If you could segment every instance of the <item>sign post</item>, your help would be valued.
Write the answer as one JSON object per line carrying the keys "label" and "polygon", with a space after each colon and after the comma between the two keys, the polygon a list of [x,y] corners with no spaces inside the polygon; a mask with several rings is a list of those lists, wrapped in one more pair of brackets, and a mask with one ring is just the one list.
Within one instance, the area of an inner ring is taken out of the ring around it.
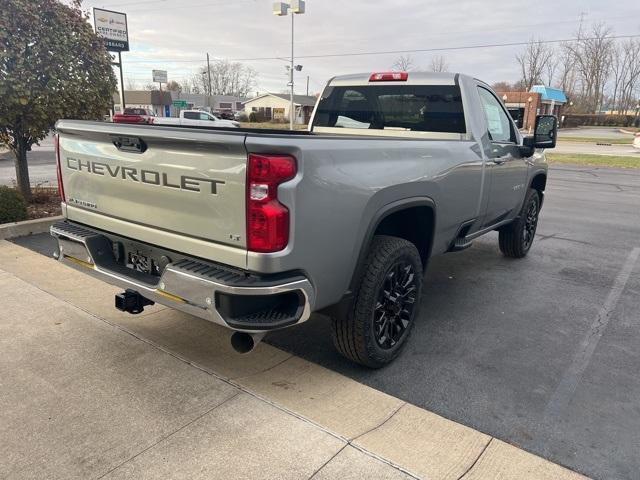
{"label": "sign post", "polygon": [[124,112],[125,104],[123,73],[121,52],[125,51],[129,51],[128,30],[126,14],[98,8],[93,8],[94,26],[97,36],[103,39],[106,47],[109,52],[116,52],[118,55],[118,61],[111,64],[118,66],[120,75],[120,96],[121,112]]}
{"label": "sign post", "polygon": [[152,70],[152,78],[154,83],[159,83],[160,91],[162,91],[162,83],[166,83],[168,82],[167,71],[163,70]]}

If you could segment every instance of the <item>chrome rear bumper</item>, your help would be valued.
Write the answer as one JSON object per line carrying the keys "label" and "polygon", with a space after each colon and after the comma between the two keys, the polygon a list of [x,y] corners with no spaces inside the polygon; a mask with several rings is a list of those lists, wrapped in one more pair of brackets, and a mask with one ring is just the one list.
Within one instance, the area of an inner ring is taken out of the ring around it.
{"label": "chrome rear bumper", "polygon": [[299,274],[285,278],[262,277],[197,259],[186,258],[167,264],[159,277],[138,272],[116,261],[111,235],[71,222],[65,221],[54,224],[50,230],[58,242],[57,260],[120,288],[134,290],[147,299],[188,313],[238,331],[259,332],[281,328],[306,321],[310,316],[315,300],[314,290],[309,280]]}

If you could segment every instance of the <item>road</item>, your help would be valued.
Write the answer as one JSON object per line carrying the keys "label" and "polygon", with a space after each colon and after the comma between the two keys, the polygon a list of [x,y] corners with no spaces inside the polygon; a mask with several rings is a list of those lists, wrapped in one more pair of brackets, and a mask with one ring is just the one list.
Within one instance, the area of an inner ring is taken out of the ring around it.
{"label": "road", "polygon": [[[40,145],[34,145],[27,156],[29,168],[30,178],[32,185],[39,184],[57,184],[57,178],[55,170],[55,155],[54,151],[53,138],[50,136],[41,141]],[[16,178],[13,153],[4,150],[0,155],[0,185],[10,185],[14,182]]]}
{"label": "road", "polygon": [[640,158],[640,149],[637,149],[630,145],[608,144],[602,144],[575,142],[562,142],[562,138],[559,138],[555,149],[549,153],[583,154],[612,156],[627,156]]}
{"label": "road", "polygon": [[[596,478],[636,479],[640,468],[640,375],[640,348],[640,172],[595,168],[552,168],[537,239],[527,259],[510,261],[499,254],[495,233],[476,241],[469,250],[434,258],[428,268],[420,315],[405,351],[393,364],[377,372],[357,367],[340,357],[331,344],[328,318],[316,314],[305,324],[267,336],[269,343],[407,401]],[[43,235],[16,240],[20,243],[50,256],[54,247],[50,237]]]}
{"label": "road", "polygon": [[558,138],[566,137],[579,138],[614,138],[616,139],[629,138],[631,143],[632,136],[621,132],[619,127],[580,127],[582,128],[561,129],[559,132]]}

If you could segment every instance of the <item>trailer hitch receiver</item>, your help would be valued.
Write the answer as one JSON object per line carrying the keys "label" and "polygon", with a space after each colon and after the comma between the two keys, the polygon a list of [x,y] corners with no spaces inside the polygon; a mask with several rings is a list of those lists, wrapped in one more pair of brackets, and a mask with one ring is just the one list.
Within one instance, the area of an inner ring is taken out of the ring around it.
{"label": "trailer hitch receiver", "polygon": [[115,295],[115,305],[116,309],[133,314],[138,314],[144,311],[144,307],[147,306],[154,305],[154,302],[144,297],[139,293],[132,289],[128,289],[123,292]]}

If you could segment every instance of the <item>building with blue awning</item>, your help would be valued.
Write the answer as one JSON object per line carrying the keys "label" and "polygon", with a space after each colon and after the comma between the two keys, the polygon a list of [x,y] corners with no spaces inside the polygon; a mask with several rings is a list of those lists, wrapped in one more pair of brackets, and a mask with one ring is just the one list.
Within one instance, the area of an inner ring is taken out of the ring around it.
{"label": "building with blue awning", "polygon": [[519,128],[524,129],[531,129],[534,125],[536,115],[547,114],[552,114],[560,118],[563,106],[568,102],[567,98],[564,92],[559,89],[543,85],[535,85],[528,92],[522,91],[504,91],[496,92],[503,101],[509,112]]}

